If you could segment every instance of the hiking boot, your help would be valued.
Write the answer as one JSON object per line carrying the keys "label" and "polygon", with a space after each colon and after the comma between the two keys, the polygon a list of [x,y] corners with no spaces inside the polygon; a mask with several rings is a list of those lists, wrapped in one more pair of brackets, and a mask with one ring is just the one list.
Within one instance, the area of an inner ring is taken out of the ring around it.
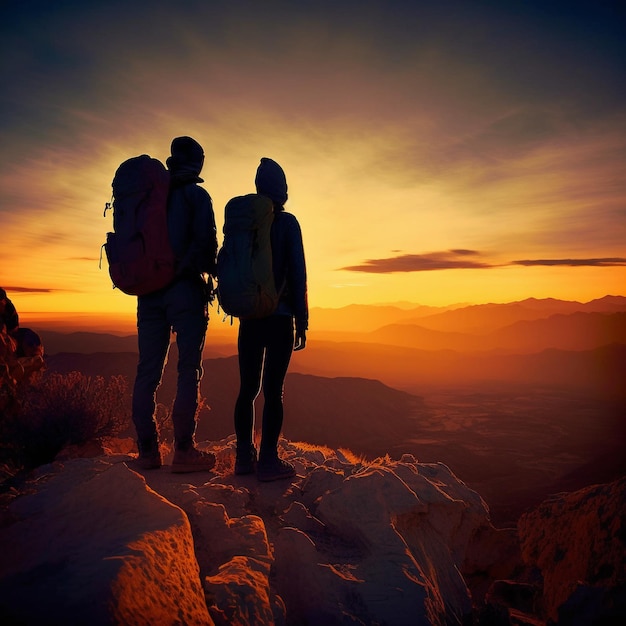
{"label": "hiking boot", "polygon": [[279,458],[276,458],[268,461],[259,462],[257,468],[257,478],[261,481],[266,482],[290,478],[296,475],[295,467],[290,463]]}
{"label": "hiking boot", "polygon": [[210,453],[206,453],[199,450],[192,446],[192,447],[186,450],[176,450],[174,456],[171,467],[171,473],[188,473],[202,471],[208,471],[212,470],[216,462],[216,458],[214,454]]}
{"label": "hiking boot", "polygon": [[137,442],[139,453],[136,463],[137,468],[145,470],[158,469],[162,466],[162,460],[159,448],[158,441],[150,439],[152,440],[140,441]]}
{"label": "hiking boot", "polygon": [[247,453],[241,453],[237,452],[235,463],[234,473],[237,475],[247,475],[255,472],[257,465],[257,453],[255,447],[252,445]]}
{"label": "hiking boot", "polygon": [[159,469],[162,464],[162,459],[159,451],[145,454],[140,454],[137,460],[136,464],[138,468],[144,470]]}

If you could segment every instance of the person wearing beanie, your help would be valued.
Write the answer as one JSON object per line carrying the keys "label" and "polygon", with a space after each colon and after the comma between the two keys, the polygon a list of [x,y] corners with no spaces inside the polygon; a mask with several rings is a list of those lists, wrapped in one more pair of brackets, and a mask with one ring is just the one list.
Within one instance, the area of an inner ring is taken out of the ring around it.
{"label": "person wearing beanie", "polygon": [[155,417],[155,394],[160,383],[169,348],[171,332],[175,332],[178,351],[177,388],[171,415],[174,431],[175,450],[171,470],[180,473],[213,469],[215,456],[199,451],[194,444],[199,387],[203,372],[201,363],[208,318],[206,274],[215,275],[216,269],[217,240],[215,220],[211,198],[205,189],[198,186],[204,161],[204,152],[201,145],[191,137],[183,136],[174,139],[171,144],[171,155],[166,162],[171,177],[168,204],[168,232],[171,244],[177,258],[177,276],[174,282],[159,291],[138,297],[137,323],[138,327],[139,359],[133,391],[132,416],[136,430],[139,453],[138,465],[143,469],[157,469],[162,463]]}
{"label": "person wearing beanie", "polygon": [[204,151],[200,144],[191,137],[184,136],[175,138],[171,144],[171,155],[166,161],[167,167],[172,177],[172,182],[177,186],[191,182],[205,182],[199,176],[204,163]]}
{"label": "person wearing beanie", "polygon": [[288,198],[288,188],[284,172],[280,165],[269,158],[263,157],[258,167],[255,178],[255,186],[259,194],[269,197],[276,206],[283,207]]}
{"label": "person wearing beanie", "polygon": [[[308,323],[307,280],[304,250],[300,226],[295,216],[283,209],[288,197],[285,173],[279,164],[268,158],[262,158],[256,173],[255,184],[257,193],[271,199],[274,207],[274,217],[271,233],[272,256],[274,279],[280,294],[278,307],[273,314],[264,318],[239,320],[238,351],[240,378],[240,388],[235,408],[236,457],[235,474],[250,474],[256,470],[260,481],[269,481],[288,478],[295,474],[295,467],[278,456],[278,442],[283,422],[283,385],[293,350],[305,349]],[[260,448],[258,454],[253,442],[254,414],[254,402],[262,386],[264,397]]]}

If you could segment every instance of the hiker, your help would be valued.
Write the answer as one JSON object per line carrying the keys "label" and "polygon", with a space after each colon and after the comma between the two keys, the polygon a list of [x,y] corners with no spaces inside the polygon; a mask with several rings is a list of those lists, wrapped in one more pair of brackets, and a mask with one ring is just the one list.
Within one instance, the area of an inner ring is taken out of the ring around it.
{"label": "hiker", "polygon": [[[283,210],[288,197],[286,177],[279,164],[268,158],[262,158],[256,174],[255,182],[257,193],[271,199],[274,209],[274,217],[271,229],[271,241],[274,282],[279,292],[279,301],[275,312],[268,316],[254,319],[240,319],[238,339],[238,355],[240,378],[240,388],[234,415],[235,431],[237,439],[235,473],[240,475],[253,473],[256,468],[258,480],[267,481],[288,478],[295,474],[294,466],[278,457],[278,441],[283,422],[283,386],[292,351],[305,348],[308,316],[306,266],[300,226],[295,216]],[[253,442],[254,414],[254,402],[262,387],[264,395],[264,406],[262,418],[262,433],[257,463],[257,451]]]}
{"label": "hiker", "polygon": [[0,322],[4,324],[7,334],[15,338],[19,328],[19,316],[13,303],[8,297],[5,289],[0,288]]}
{"label": "hiker", "polygon": [[208,288],[203,275],[215,275],[217,244],[215,221],[211,198],[207,192],[196,184],[204,181],[199,176],[204,163],[204,152],[200,144],[191,137],[176,137],[171,144],[171,156],[165,161],[170,174],[170,191],[167,210],[167,228],[171,245],[178,260],[176,277],[169,285],[154,292],[138,296],[137,316],[139,357],[132,401],[132,415],[137,434],[139,454],[138,464],[141,469],[158,469],[162,463],[155,417],[155,394],[160,383],[169,348],[171,331],[175,333],[178,351],[177,388],[171,416],[174,430],[174,454],[171,471],[180,473],[209,470],[215,465],[215,455],[197,450],[194,441],[197,418],[199,387],[202,374],[202,355],[208,321]]}

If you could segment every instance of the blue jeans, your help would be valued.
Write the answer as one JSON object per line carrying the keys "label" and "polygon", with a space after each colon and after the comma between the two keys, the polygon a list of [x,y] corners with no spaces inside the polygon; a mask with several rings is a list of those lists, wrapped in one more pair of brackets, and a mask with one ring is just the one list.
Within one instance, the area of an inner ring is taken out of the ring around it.
{"label": "blue jeans", "polygon": [[133,392],[132,415],[139,443],[145,445],[157,440],[157,428],[154,416],[156,405],[156,392],[161,380],[169,349],[171,332],[175,333],[179,356],[177,367],[177,389],[171,416],[173,424],[176,447],[184,449],[192,445],[196,426],[199,387],[202,376],[202,355],[208,321],[204,283],[198,278],[182,278],[168,287],[152,294],[138,297],[138,311],[137,315],[139,358]]}

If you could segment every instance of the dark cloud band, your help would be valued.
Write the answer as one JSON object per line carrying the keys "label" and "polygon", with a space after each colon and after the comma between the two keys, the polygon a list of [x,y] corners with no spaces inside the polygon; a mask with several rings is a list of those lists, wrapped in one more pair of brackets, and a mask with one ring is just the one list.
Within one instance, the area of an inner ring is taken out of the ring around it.
{"label": "dark cloud band", "polygon": [[458,249],[448,251],[425,254],[407,254],[381,259],[370,259],[356,265],[339,268],[340,270],[371,273],[415,272],[453,269],[489,269],[497,267],[516,265],[531,267],[536,266],[600,267],[626,266],[626,258],[617,257],[581,259],[536,259],[518,260],[502,264],[491,263],[477,259],[481,253],[471,250]]}
{"label": "dark cloud band", "polygon": [[2,286],[8,294],[13,293],[52,293],[59,290],[47,288],[33,288],[29,287],[7,286]]}
{"label": "dark cloud band", "polygon": [[409,272],[441,270],[446,269],[482,269],[494,266],[471,258],[479,255],[477,251],[465,250],[452,250],[420,255],[414,254],[407,254],[384,259],[370,259],[358,265],[341,268],[342,270],[376,273]]}
{"label": "dark cloud band", "polygon": [[566,266],[577,267],[582,266],[601,267],[626,266],[626,258],[614,257],[612,258],[571,259],[550,259],[528,260],[518,260],[511,263],[512,265],[533,266]]}

